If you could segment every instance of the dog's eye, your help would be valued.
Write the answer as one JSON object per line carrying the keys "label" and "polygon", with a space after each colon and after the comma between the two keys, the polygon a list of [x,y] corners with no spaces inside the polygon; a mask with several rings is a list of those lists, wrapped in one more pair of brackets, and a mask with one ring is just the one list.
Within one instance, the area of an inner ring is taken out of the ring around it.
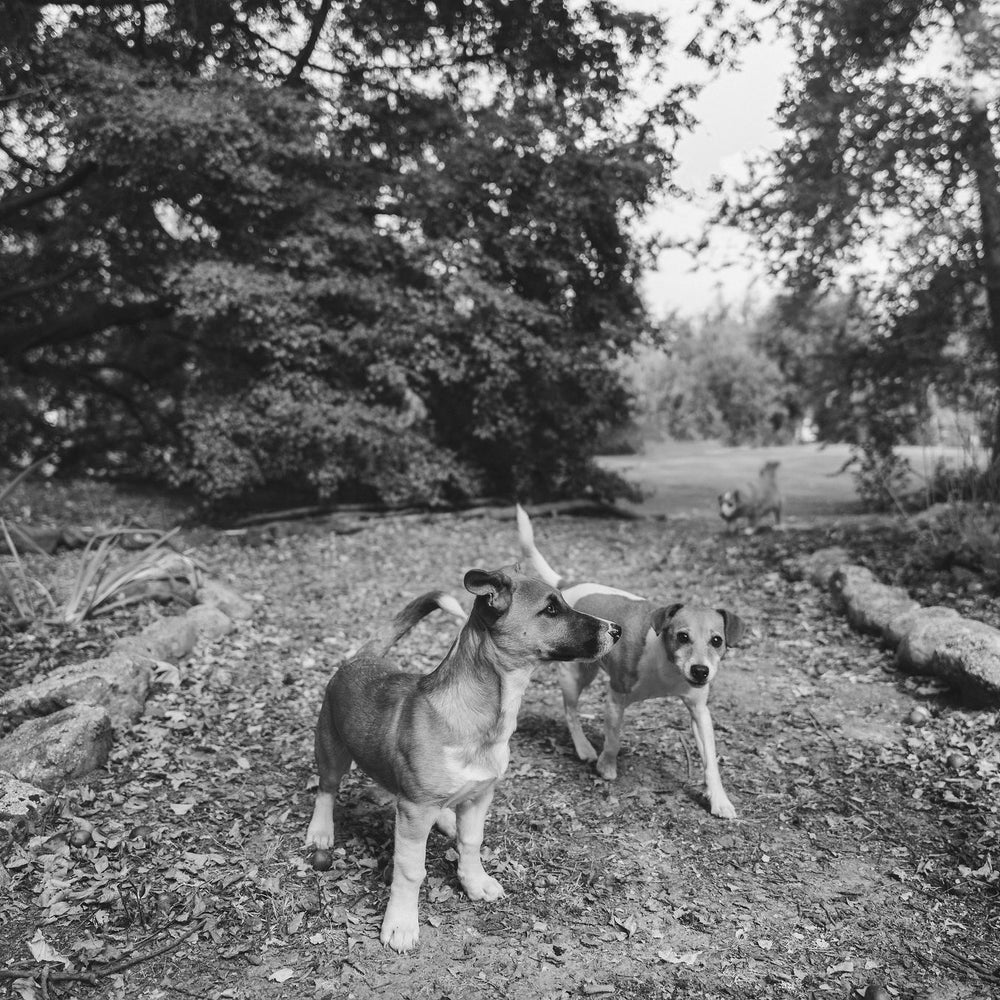
{"label": "dog's eye", "polygon": [[679,631],[676,635],[676,639],[679,644],[686,644],[690,642],[690,636],[688,632],[684,631]]}
{"label": "dog's eye", "polygon": [[710,640],[711,646],[715,648],[720,648],[723,644],[723,638],[719,635],[713,635]]}
{"label": "dog's eye", "polygon": [[558,605],[555,601],[550,601],[543,609],[542,613],[548,616],[555,616],[560,613],[560,609]]}

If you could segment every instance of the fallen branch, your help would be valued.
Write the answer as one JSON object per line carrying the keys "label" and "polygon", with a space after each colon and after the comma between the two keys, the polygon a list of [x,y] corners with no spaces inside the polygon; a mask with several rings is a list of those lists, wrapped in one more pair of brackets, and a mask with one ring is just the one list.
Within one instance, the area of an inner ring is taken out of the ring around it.
{"label": "fallen branch", "polygon": [[206,920],[201,920],[171,941],[153,950],[126,960],[108,964],[100,968],[86,972],[68,972],[52,971],[49,965],[33,968],[0,970],[0,979],[40,979],[49,983],[70,982],[83,982],[93,986],[101,979],[111,975],[116,975],[142,963],[158,957],[176,948],[185,940],[206,927]]}

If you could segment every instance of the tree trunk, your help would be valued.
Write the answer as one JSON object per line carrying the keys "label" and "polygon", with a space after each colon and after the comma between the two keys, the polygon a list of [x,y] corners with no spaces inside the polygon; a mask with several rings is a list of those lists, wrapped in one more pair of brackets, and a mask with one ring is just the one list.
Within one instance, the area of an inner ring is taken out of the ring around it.
{"label": "tree trunk", "polygon": [[[986,297],[989,340],[997,361],[997,381],[990,449],[991,469],[1000,473],[1000,174],[991,126],[985,102],[972,91],[968,101],[969,124],[965,156],[975,178],[980,214],[980,260]],[[987,24],[977,0],[971,0],[958,8],[955,17],[955,30],[971,70],[989,79],[997,70],[992,64],[992,26]]]}

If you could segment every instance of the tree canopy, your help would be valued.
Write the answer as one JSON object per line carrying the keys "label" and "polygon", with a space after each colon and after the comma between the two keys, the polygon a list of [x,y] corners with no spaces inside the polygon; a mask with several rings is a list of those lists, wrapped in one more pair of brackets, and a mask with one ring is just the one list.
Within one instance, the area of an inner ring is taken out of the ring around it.
{"label": "tree canopy", "polygon": [[[833,326],[852,347],[838,358],[828,349],[829,362],[841,372],[842,393],[855,393],[855,416],[871,424],[871,442],[889,443],[913,426],[931,389],[980,405],[988,389],[984,428],[997,458],[1000,441],[1000,181],[996,159],[1000,133],[1000,17],[996,5],[975,0],[923,0],[874,4],[861,0],[783,0],[774,15],[794,45],[795,62],[777,118],[785,138],[778,150],[754,164],[749,181],[726,189],[721,217],[753,232],[769,255],[775,272],[794,294],[782,304],[785,321],[819,329],[836,312],[843,318]],[[846,333],[864,327],[864,337]],[[821,303],[832,295],[832,309]]]}
{"label": "tree canopy", "polygon": [[607,361],[634,338],[644,319],[634,283],[642,254],[628,225],[668,179],[690,89],[676,86],[653,108],[636,105],[631,73],[639,62],[656,74],[666,52],[665,23],[598,0],[570,5],[552,0],[353,3],[348,0],[145,0],[75,4],[9,0],[0,15],[0,446],[11,457],[54,451],[63,464],[140,473],[218,500],[274,490],[322,498],[435,501],[480,493],[554,496],[597,483],[590,450],[600,426],[621,417],[627,395]]}

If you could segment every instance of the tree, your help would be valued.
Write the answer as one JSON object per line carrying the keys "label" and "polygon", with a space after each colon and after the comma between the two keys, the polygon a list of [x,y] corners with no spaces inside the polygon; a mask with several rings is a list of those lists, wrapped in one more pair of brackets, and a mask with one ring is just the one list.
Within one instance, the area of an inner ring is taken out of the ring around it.
{"label": "tree", "polygon": [[643,321],[634,281],[641,257],[627,225],[670,175],[670,140],[685,123],[683,87],[640,116],[623,112],[633,97],[628,69],[640,57],[656,67],[665,43],[665,26],[655,17],[620,12],[600,0],[571,6],[552,0],[358,4],[332,0],[264,0],[53,4],[12,0],[0,15],[0,168],[0,356],[3,448],[11,455],[54,448],[63,463],[142,472],[220,500],[273,489],[329,499],[440,500],[486,491],[504,495],[561,494],[598,483],[589,443],[626,408],[625,390],[609,370],[609,358],[632,341]]}
{"label": "tree", "polygon": [[[1000,177],[996,158],[1000,133],[1000,18],[996,3],[952,0],[920,0],[874,4],[861,0],[785,0],[774,15],[794,44],[796,60],[777,119],[787,138],[774,154],[755,164],[750,180],[726,192],[719,217],[754,232],[802,313],[814,312],[824,295],[851,299],[853,315],[869,332],[856,355],[857,373],[870,389],[869,423],[886,422],[886,410],[898,415],[921,409],[929,386],[948,387],[959,357],[969,364],[987,352],[987,363],[974,366],[975,377],[988,380],[994,401],[989,425],[994,461],[1000,460]],[[885,407],[886,399],[905,397],[909,406]]]}

